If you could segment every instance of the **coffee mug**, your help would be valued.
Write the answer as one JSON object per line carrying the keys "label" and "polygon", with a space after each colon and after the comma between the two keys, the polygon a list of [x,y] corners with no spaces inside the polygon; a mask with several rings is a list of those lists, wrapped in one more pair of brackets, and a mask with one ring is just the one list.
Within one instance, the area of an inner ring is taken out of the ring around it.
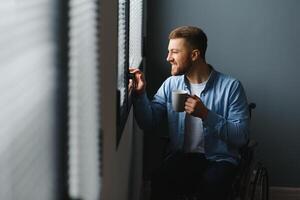
{"label": "coffee mug", "polygon": [[172,104],[173,110],[177,112],[181,112],[185,111],[185,103],[186,99],[188,96],[188,92],[184,90],[176,90],[172,91]]}

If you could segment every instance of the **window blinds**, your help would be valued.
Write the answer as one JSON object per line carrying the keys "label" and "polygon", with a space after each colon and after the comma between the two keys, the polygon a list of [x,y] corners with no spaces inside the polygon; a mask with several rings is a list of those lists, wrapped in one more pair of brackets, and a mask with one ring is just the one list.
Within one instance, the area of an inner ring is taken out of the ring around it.
{"label": "window blinds", "polygon": [[70,26],[69,35],[69,113],[69,191],[70,197],[75,199],[94,200],[99,199],[100,193],[100,185],[99,140],[99,128],[100,130],[98,87],[98,66],[97,47],[98,43],[97,38],[97,0],[69,0],[69,28]]}
{"label": "window blinds", "polygon": [[56,80],[56,62],[55,58],[56,50],[54,29],[55,27],[55,1],[51,0],[0,0],[0,111],[0,199],[9,200],[29,199],[32,200],[54,200],[56,195],[55,148],[56,144],[55,139],[56,126],[55,121],[55,105],[57,81]]}
{"label": "window blinds", "polygon": [[127,92],[128,80],[127,82],[128,76],[127,78],[128,67],[139,67],[142,60],[142,27],[143,13],[142,15],[143,7],[143,0],[132,0],[129,2],[126,0],[119,0],[119,9],[118,46],[118,88],[120,92],[120,106],[124,105],[124,101],[126,100]]}
{"label": "window blinds", "polygon": [[142,35],[143,7],[143,0],[131,0],[130,3],[130,16],[129,31],[130,29],[129,38],[129,61],[131,66],[134,67],[139,67],[142,60]]}
{"label": "window blinds", "polygon": [[119,0],[118,27],[118,91],[117,95],[118,99],[118,103],[117,107],[118,111],[117,116],[118,116],[117,125],[117,147],[122,135],[122,134],[127,118],[131,106],[128,87],[129,82],[128,71],[128,67],[139,67],[142,61],[142,37],[143,5],[143,0]]}
{"label": "window blinds", "polygon": [[129,33],[128,26],[129,20],[128,15],[129,17],[128,8],[128,0],[119,0],[118,29],[118,87],[120,94],[120,106],[124,105],[126,97],[127,87],[127,74],[126,76],[127,71],[126,68],[128,68],[128,37]]}

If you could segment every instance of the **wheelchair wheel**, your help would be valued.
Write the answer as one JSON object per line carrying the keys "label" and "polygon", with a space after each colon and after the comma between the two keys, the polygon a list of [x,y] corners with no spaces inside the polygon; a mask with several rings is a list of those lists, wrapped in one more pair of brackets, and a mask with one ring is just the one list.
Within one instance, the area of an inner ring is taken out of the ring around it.
{"label": "wheelchair wheel", "polygon": [[250,184],[250,199],[253,200],[268,200],[269,198],[269,186],[267,169],[260,163],[258,163],[256,167],[254,169],[252,173],[252,178]]}

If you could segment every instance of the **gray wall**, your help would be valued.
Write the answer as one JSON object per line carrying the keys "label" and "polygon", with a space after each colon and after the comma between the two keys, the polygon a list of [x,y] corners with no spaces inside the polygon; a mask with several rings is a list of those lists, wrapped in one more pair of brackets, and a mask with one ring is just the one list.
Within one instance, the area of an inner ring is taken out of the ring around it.
{"label": "gray wall", "polygon": [[266,165],[269,171],[271,186],[300,186],[300,160],[300,148],[298,144],[300,139],[300,117],[299,113],[300,91],[299,67],[300,59],[300,22],[300,0],[228,0],[224,1],[210,0],[163,0],[152,0],[148,2],[147,63],[147,70],[148,92],[149,96],[153,95],[163,81],[170,73],[170,66],[165,60],[167,52],[168,34],[174,27],[182,25],[193,25],[202,27],[208,36],[207,60],[218,70],[231,75],[241,80],[247,92],[248,100],[257,104],[252,121],[252,138],[256,139],[259,143],[256,157]]}

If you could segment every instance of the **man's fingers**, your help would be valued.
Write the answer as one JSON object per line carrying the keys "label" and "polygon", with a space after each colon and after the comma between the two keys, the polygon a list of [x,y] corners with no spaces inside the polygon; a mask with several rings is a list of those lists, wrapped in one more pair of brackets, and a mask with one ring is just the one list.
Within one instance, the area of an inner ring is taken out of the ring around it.
{"label": "man's fingers", "polygon": [[132,73],[142,73],[140,69],[139,68],[129,67],[129,72]]}
{"label": "man's fingers", "polygon": [[199,98],[198,96],[194,95],[188,95],[188,96],[185,102],[185,106],[189,108],[195,108],[197,104],[197,102]]}
{"label": "man's fingers", "polygon": [[192,98],[197,100],[200,99],[197,95],[193,94],[195,95],[192,95]]}
{"label": "man's fingers", "polygon": [[138,69],[130,69],[129,73],[130,71],[130,73],[135,75],[133,76],[137,79],[142,79],[142,72]]}
{"label": "man's fingers", "polygon": [[187,97],[186,102],[192,103],[196,101],[194,100],[198,100],[193,96],[188,96],[188,99]]}
{"label": "man's fingers", "polygon": [[142,81],[143,83],[144,81],[143,73],[138,69],[136,68],[129,68],[129,72],[133,75],[135,82],[134,80],[135,86],[135,88],[138,88]]}
{"label": "man's fingers", "polygon": [[144,80],[142,74],[143,73],[135,73],[135,79],[138,81],[143,81]]}
{"label": "man's fingers", "polygon": [[133,67],[129,67],[129,71],[140,70],[137,68]]}
{"label": "man's fingers", "polygon": [[190,109],[194,107],[195,107],[195,103],[192,101],[186,101],[185,103],[185,107],[189,109]]}
{"label": "man's fingers", "polygon": [[201,99],[196,95],[188,95],[187,100],[186,98],[186,102],[195,103],[197,101],[201,101]]}

